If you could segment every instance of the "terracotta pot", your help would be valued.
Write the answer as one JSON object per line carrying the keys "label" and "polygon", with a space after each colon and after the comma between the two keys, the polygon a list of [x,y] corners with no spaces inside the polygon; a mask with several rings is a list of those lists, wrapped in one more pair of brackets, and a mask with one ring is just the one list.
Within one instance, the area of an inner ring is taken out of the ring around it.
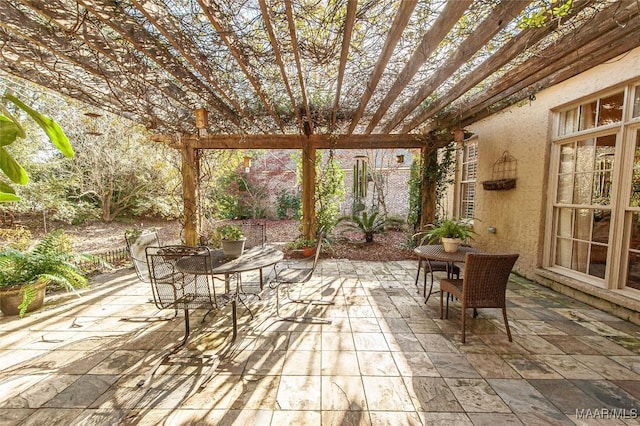
{"label": "terracotta pot", "polygon": [[[22,302],[23,296],[22,286],[14,286],[12,287],[0,290],[0,309],[5,316],[10,316],[19,315],[20,311],[18,307]],[[36,292],[36,298],[28,305],[26,312],[31,312],[40,309],[43,305],[46,288],[46,283],[41,282],[34,285]]]}
{"label": "terracotta pot", "polygon": [[303,247],[302,249],[302,253],[304,257],[309,257],[314,255],[315,253],[315,247]]}

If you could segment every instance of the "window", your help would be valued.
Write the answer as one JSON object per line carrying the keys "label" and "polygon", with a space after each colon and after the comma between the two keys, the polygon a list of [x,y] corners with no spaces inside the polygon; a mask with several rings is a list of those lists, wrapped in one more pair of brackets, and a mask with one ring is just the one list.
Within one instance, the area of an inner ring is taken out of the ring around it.
{"label": "window", "polygon": [[567,135],[581,131],[620,122],[622,117],[624,98],[624,92],[617,92],[617,93],[584,103],[579,106],[563,112],[560,115],[559,136]]}
{"label": "window", "polygon": [[459,217],[463,219],[473,219],[475,207],[475,191],[477,171],[477,140],[465,141],[462,153],[462,163],[461,167],[460,192]]}
{"label": "window", "polygon": [[[640,129],[635,131],[634,137],[633,166],[628,208],[626,214],[628,220],[626,225],[629,230],[627,233],[629,235],[627,259],[627,268],[626,286],[635,289],[640,289]],[[638,92],[638,86],[635,91]]]}
{"label": "window", "polygon": [[[631,288],[640,290],[640,130],[634,117],[640,115],[640,85],[636,84],[594,99],[581,102],[579,106],[558,112],[558,136],[552,147],[553,169],[551,186],[555,191],[552,205],[550,242],[551,252],[548,261],[550,266],[566,271],[569,276],[583,275],[590,278],[589,282],[599,283],[608,288]],[[625,99],[631,100],[627,104],[631,111],[625,115]],[[610,264],[620,264],[623,268],[612,268]],[[634,164],[631,169],[625,165]]]}
{"label": "window", "polygon": [[604,279],[605,275],[611,217],[611,212],[608,207],[611,203],[611,178],[613,174],[614,162],[613,158],[616,138],[614,134],[562,144],[560,148],[560,163],[558,168],[556,212],[556,235],[555,239],[556,252],[555,261],[557,265]]}

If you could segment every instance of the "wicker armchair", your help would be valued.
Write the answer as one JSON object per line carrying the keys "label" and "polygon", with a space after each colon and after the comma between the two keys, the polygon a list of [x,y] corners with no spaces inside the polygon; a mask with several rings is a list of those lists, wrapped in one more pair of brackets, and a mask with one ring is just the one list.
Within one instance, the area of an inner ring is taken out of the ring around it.
{"label": "wicker armchair", "polygon": [[[515,254],[487,254],[467,253],[463,279],[441,279],[440,284],[440,318],[443,319],[443,304],[445,292],[459,299],[461,303],[462,343],[465,343],[465,326],[466,310],[474,307],[474,318],[477,308],[501,308],[508,338],[512,342],[506,311],[506,289],[510,273],[519,255]],[[446,318],[448,318],[449,297],[446,297]]]}

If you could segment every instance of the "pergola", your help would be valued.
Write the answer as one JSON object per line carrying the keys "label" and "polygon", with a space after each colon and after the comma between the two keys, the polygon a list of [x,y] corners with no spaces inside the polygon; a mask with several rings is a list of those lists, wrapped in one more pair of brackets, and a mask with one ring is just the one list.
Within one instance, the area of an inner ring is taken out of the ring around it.
{"label": "pergola", "polygon": [[[197,192],[199,152],[204,149],[301,149],[303,153],[303,199],[304,235],[312,236],[316,149],[421,148],[424,161],[454,139],[461,140],[465,126],[521,101],[535,101],[535,93],[640,45],[640,7],[636,0],[523,1],[519,0],[392,1],[386,0],[221,0],[5,0],[0,3],[0,70],[143,124],[156,134],[155,139],[181,149],[186,244],[197,243]],[[423,184],[423,201],[426,205],[431,188]]]}

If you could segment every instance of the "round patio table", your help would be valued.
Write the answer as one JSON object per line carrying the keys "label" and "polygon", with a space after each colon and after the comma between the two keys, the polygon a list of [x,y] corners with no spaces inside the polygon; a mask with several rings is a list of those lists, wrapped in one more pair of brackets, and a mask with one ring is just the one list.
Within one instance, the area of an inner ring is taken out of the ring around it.
{"label": "round patio table", "polygon": [[452,253],[444,251],[442,244],[434,244],[432,245],[423,245],[415,248],[414,251],[418,256],[426,261],[429,268],[429,272],[431,276],[430,288],[428,294],[426,291],[426,279],[424,285],[425,303],[427,303],[431,294],[434,293],[433,288],[434,280],[433,271],[431,266],[431,262],[434,261],[446,262],[448,264],[447,273],[447,278],[451,278],[451,273],[454,263],[464,263],[466,260],[466,253],[481,253],[481,251],[471,247],[460,246],[457,251]]}

